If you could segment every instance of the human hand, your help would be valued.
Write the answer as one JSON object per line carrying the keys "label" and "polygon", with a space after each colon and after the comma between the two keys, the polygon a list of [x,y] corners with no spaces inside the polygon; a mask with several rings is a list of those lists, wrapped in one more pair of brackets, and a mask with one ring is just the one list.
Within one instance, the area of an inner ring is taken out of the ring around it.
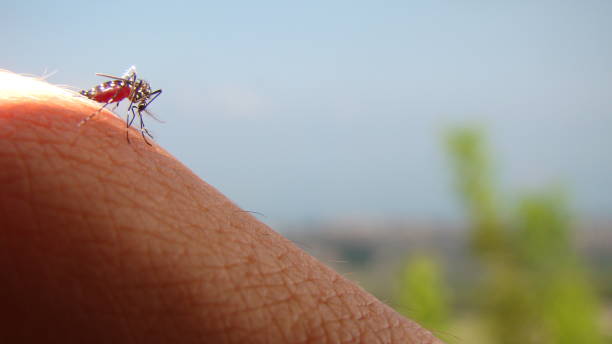
{"label": "human hand", "polygon": [[82,128],[76,124],[97,109],[95,103],[44,82],[0,71],[0,276],[0,343],[40,342],[83,343],[380,343],[440,343],[430,333],[397,313],[357,286],[308,255],[271,229],[240,209],[157,145],[147,146],[134,129],[130,129],[131,145],[125,141],[125,124],[104,111]]}

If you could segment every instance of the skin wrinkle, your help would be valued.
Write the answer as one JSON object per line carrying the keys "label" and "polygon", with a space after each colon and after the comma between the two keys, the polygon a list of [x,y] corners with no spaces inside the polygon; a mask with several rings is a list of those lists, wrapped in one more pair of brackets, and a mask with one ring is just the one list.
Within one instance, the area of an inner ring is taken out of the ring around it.
{"label": "skin wrinkle", "polygon": [[[321,324],[325,330],[327,334],[328,339],[332,342],[346,342],[341,338],[345,336],[352,337],[351,333],[359,330],[358,327],[351,327],[349,322],[346,320],[354,320],[350,314],[343,315],[336,310],[331,304],[327,303],[328,304],[322,304],[322,308],[331,315]],[[341,326],[347,324],[348,322],[349,326]],[[343,296],[339,295],[337,296],[340,298]]]}

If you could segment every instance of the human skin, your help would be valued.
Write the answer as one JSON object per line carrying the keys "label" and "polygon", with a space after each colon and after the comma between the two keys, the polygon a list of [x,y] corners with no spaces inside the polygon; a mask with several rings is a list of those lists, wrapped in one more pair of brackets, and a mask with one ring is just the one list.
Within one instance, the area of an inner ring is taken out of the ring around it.
{"label": "human skin", "polygon": [[431,334],[310,256],[233,203],[157,145],[146,145],[136,130],[130,129],[131,144],[125,139],[125,123],[104,111],[80,128],[77,123],[101,106],[73,93],[38,80],[0,71],[0,276],[0,343],[327,343],[440,343]]}

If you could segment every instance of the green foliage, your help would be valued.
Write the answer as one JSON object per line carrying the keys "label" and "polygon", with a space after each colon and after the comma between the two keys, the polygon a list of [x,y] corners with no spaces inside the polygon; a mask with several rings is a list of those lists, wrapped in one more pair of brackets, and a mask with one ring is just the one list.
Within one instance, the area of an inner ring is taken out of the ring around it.
{"label": "green foliage", "polygon": [[[556,190],[529,195],[520,199],[513,214],[503,216],[491,170],[491,166],[481,131],[464,127],[449,133],[447,142],[460,193],[471,223],[470,242],[473,255],[481,265],[484,277],[473,285],[476,297],[471,304],[476,305],[481,322],[487,326],[494,343],[515,344],[543,343],[558,344],[582,343],[599,344],[604,342],[598,323],[601,305],[588,279],[588,274],[571,244],[571,224],[564,195]],[[443,329],[448,325],[449,309],[441,271],[435,260],[425,257],[410,259],[402,275],[401,303],[408,309],[407,315],[431,329]]]}
{"label": "green foliage", "polygon": [[602,337],[597,327],[599,305],[596,296],[589,286],[585,272],[570,244],[569,216],[562,196],[557,192],[546,192],[521,199],[514,220],[502,221],[500,217],[488,161],[482,133],[470,128],[451,131],[448,141],[449,150],[455,167],[460,192],[471,216],[472,226],[472,241],[475,254],[484,262],[486,277],[482,286],[475,286],[482,289],[480,296],[485,311],[483,313],[495,338],[501,343],[602,343]]}
{"label": "green foliage", "polygon": [[450,154],[457,176],[458,187],[463,197],[466,209],[469,213],[473,223],[474,229],[471,233],[471,242],[475,251],[482,254],[497,253],[503,246],[500,222],[489,161],[487,152],[484,145],[480,144],[481,138],[479,131],[466,128],[458,129],[449,136],[448,143]]}
{"label": "green foliage", "polygon": [[529,196],[522,199],[519,205],[515,234],[516,253],[520,255],[527,268],[538,270],[545,270],[563,268],[576,259],[570,243],[570,233],[568,212],[564,203],[564,199],[560,193],[549,192],[538,195]]}
{"label": "green foliage", "polygon": [[547,284],[542,285],[542,294],[541,304],[542,316],[546,321],[546,327],[549,331],[550,337],[550,343],[568,344],[573,343],[590,343],[595,344],[604,343],[597,324],[598,320],[598,302],[581,270],[574,267],[558,271]]}
{"label": "green foliage", "polygon": [[423,255],[410,258],[401,273],[399,300],[403,313],[417,321],[427,328],[438,331],[446,328],[448,324],[450,315],[443,277],[440,265],[430,256]]}

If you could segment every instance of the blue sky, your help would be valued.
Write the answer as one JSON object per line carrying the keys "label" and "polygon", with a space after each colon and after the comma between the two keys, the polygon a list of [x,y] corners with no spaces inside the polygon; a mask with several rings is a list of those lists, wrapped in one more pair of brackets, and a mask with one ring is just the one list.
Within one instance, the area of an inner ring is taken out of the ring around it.
{"label": "blue sky", "polygon": [[21,73],[42,74],[46,69],[59,71],[48,81],[87,89],[102,80],[94,72],[120,74],[133,63],[138,67],[139,75],[164,92],[150,108],[167,123],[148,122],[160,143],[206,180],[246,209],[262,212],[269,223],[291,223],[349,217],[403,218],[456,220],[460,213],[441,144],[444,130],[457,124],[476,123],[488,130],[503,187],[511,196],[552,185],[564,185],[582,218],[605,216],[612,210],[612,134],[612,1],[535,2],[521,1],[409,1],[211,2],[61,2],[24,1],[0,4],[0,37],[5,52],[0,57],[0,67]]}

